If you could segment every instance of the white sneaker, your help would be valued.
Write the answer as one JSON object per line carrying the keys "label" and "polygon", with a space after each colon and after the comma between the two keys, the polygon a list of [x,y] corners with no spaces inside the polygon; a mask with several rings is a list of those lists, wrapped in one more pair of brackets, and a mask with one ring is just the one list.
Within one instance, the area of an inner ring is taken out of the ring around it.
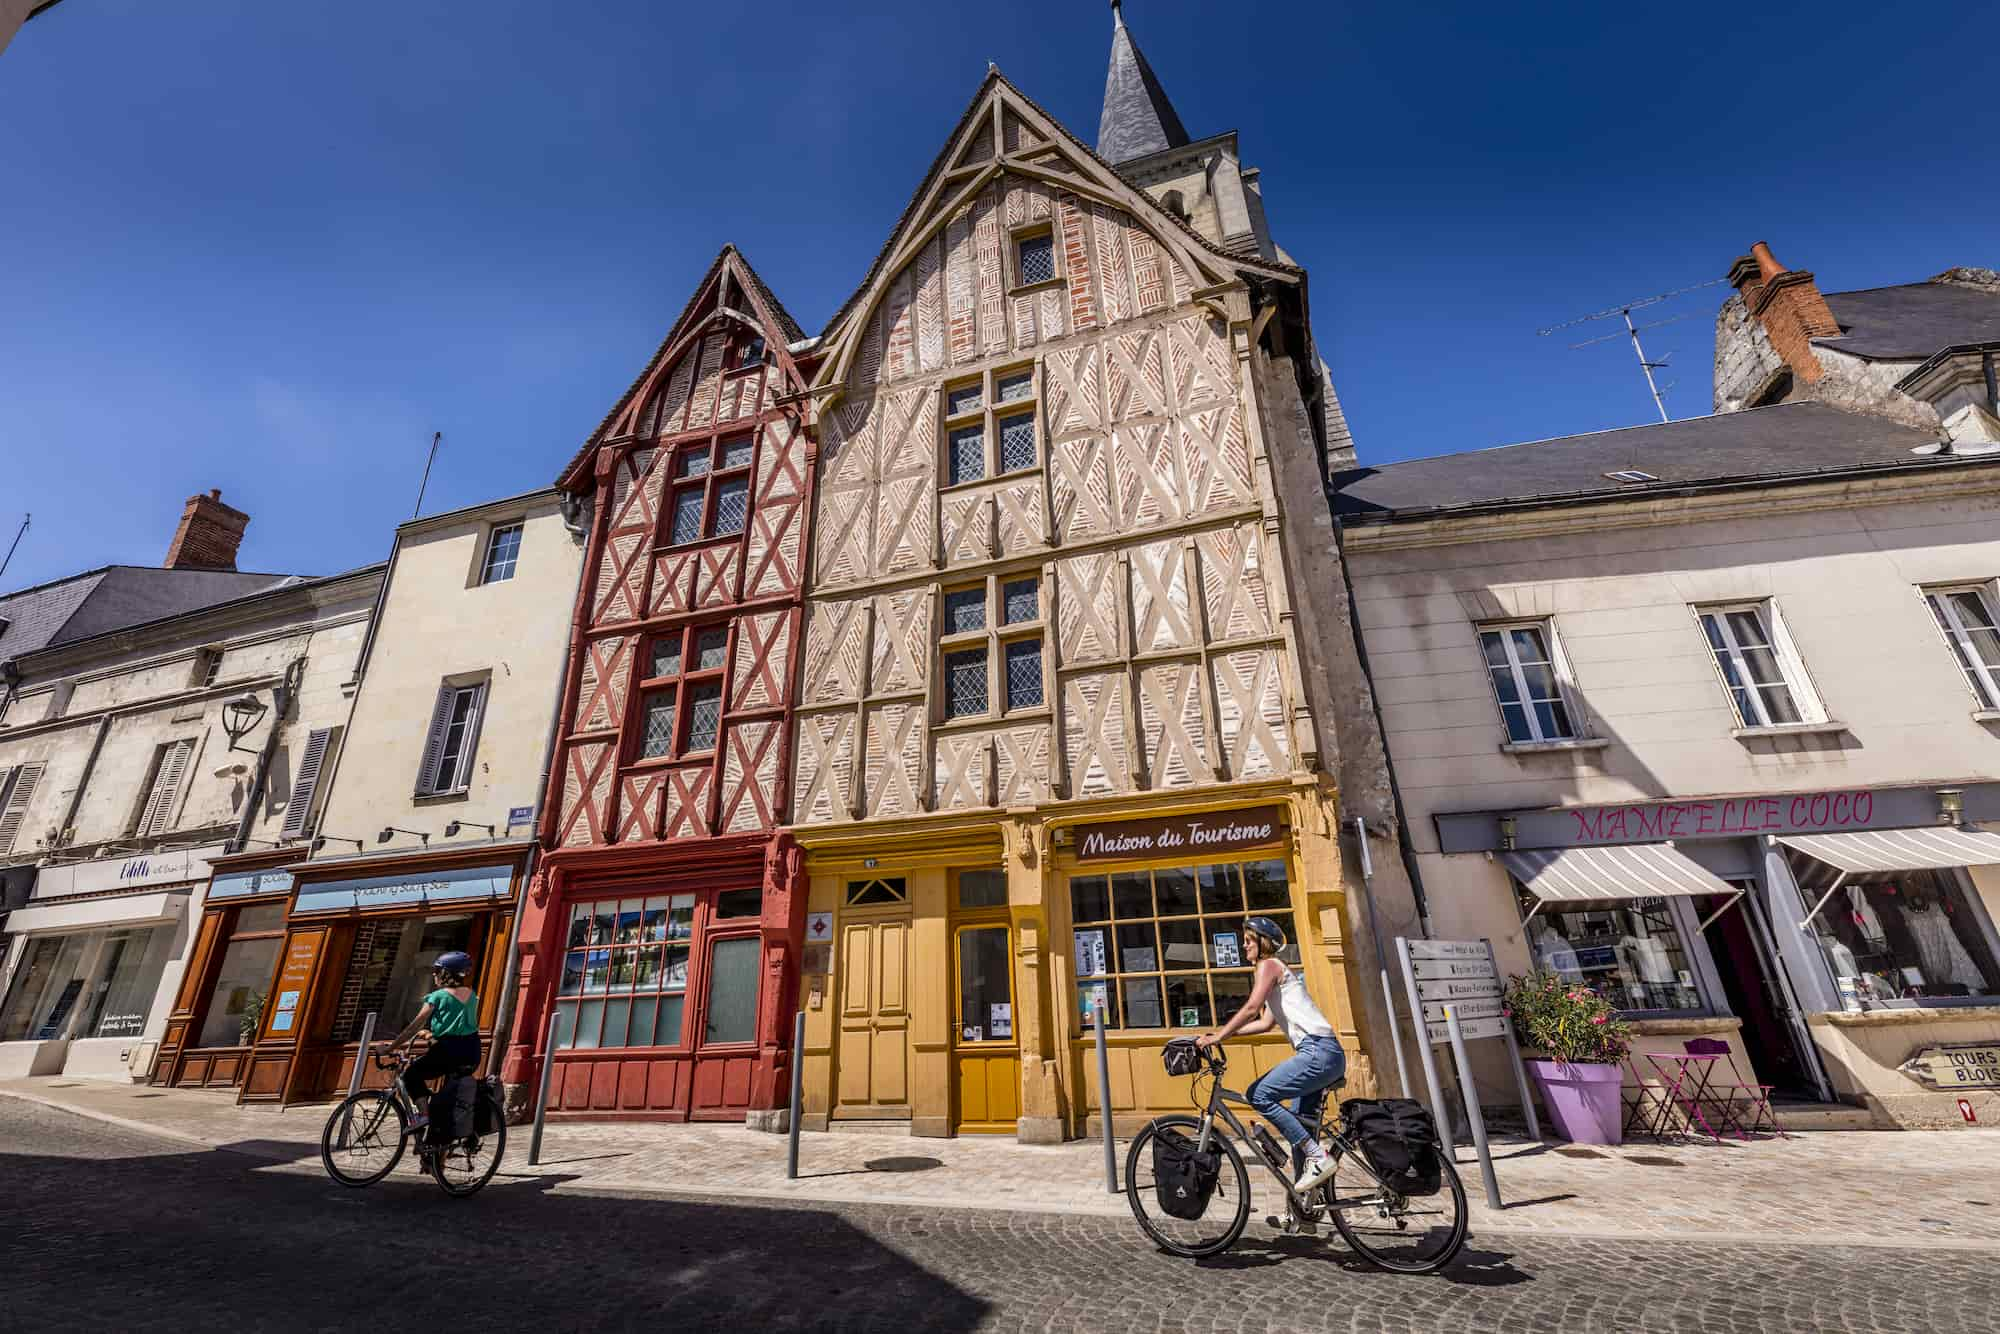
{"label": "white sneaker", "polygon": [[1302,1196],[1317,1187],[1333,1174],[1334,1162],[1330,1155],[1321,1150],[1315,1153],[1309,1153],[1293,1186],[1294,1193]]}

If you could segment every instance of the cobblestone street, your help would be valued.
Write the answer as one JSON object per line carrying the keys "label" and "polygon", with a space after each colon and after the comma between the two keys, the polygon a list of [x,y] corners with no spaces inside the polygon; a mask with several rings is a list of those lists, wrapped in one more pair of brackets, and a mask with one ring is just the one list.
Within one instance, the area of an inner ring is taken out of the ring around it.
{"label": "cobblestone street", "polygon": [[1866,1246],[1696,1243],[1478,1234],[1446,1276],[1410,1279],[1367,1270],[1336,1242],[1274,1241],[1260,1224],[1230,1256],[1199,1265],[1155,1253],[1125,1219],[1095,1216],[856,1204],[737,1203],[577,1186],[560,1163],[530,1174],[518,1149],[500,1180],[472,1202],[453,1202],[407,1167],[375,1189],[350,1193],[309,1172],[202,1148],[8,1099],[0,1101],[0,1175],[9,1196],[0,1231],[12,1263],[0,1310],[6,1329],[352,1328],[372,1321],[558,1328],[927,1329],[1758,1330],[1991,1331],[2000,1295],[1991,1246],[1948,1240]]}

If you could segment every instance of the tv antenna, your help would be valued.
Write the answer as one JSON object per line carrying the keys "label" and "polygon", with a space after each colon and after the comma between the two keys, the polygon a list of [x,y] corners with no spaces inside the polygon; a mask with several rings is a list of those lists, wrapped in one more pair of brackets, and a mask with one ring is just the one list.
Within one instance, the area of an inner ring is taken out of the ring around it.
{"label": "tv antenna", "polygon": [[1655,362],[1648,359],[1639,337],[1640,333],[1693,317],[1691,312],[1643,324],[1634,324],[1632,311],[1660,304],[1681,295],[1725,282],[1727,278],[1720,278],[1648,296],[1611,308],[1538,330],[1538,336],[1547,336],[1562,330],[1616,317],[1623,320],[1624,333],[1613,332],[1568,345],[1572,351],[1624,337],[1629,338],[1662,422],[1670,421],[1663,395],[1673,387],[1673,381],[1662,387],[1656,380],[1654,372],[1668,367],[1669,352]]}
{"label": "tv antenna", "polygon": [[30,526],[31,520],[31,514],[25,513],[15,536],[4,558],[0,558],[0,576],[4,576],[5,571],[22,538]]}

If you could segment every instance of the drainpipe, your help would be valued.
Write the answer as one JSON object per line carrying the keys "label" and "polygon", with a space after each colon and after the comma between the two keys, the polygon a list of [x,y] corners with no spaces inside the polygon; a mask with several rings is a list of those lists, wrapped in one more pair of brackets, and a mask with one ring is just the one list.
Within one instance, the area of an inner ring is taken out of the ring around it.
{"label": "drainpipe", "polygon": [[225,846],[226,855],[241,852],[245,845],[267,782],[281,726],[289,710],[306,660],[302,656],[293,659],[287,666],[280,682],[273,687],[273,716],[271,728],[260,754],[243,812],[234,835]]}
{"label": "drainpipe", "polygon": [[[539,864],[543,843],[539,830],[542,820],[536,819],[536,834],[523,869],[502,977],[502,993],[495,1013],[494,1038],[486,1055],[486,1074],[490,1076],[499,1070],[509,1043],[509,1030],[519,991],[517,978],[521,931],[533,879]],[[562,710],[575,660],[576,637],[582,626],[581,596],[589,561],[580,559],[577,586],[573,591],[572,651],[558,675],[545,742],[544,755],[536,792],[548,792],[562,719]],[[589,555],[588,530],[574,522],[582,504],[565,491],[559,501],[563,524],[573,537],[582,540]]]}

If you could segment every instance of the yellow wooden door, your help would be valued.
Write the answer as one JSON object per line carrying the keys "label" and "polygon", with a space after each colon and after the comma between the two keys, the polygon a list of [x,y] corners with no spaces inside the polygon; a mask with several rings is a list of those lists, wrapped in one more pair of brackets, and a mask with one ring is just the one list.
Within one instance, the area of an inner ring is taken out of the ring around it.
{"label": "yellow wooden door", "polygon": [[1011,1133],[1016,1129],[1020,1111],[1020,1055],[1013,1019],[1014,994],[1011,929],[1004,921],[961,924],[954,932],[953,988],[955,999],[954,1051],[953,1059],[956,1129],[964,1133]]}
{"label": "yellow wooden door", "polygon": [[831,1115],[836,1119],[908,1119],[910,1115],[908,1032],[909,1026],[909,917],[851,918],[842,924],[839,959],[840,995],[836,1096]]}

